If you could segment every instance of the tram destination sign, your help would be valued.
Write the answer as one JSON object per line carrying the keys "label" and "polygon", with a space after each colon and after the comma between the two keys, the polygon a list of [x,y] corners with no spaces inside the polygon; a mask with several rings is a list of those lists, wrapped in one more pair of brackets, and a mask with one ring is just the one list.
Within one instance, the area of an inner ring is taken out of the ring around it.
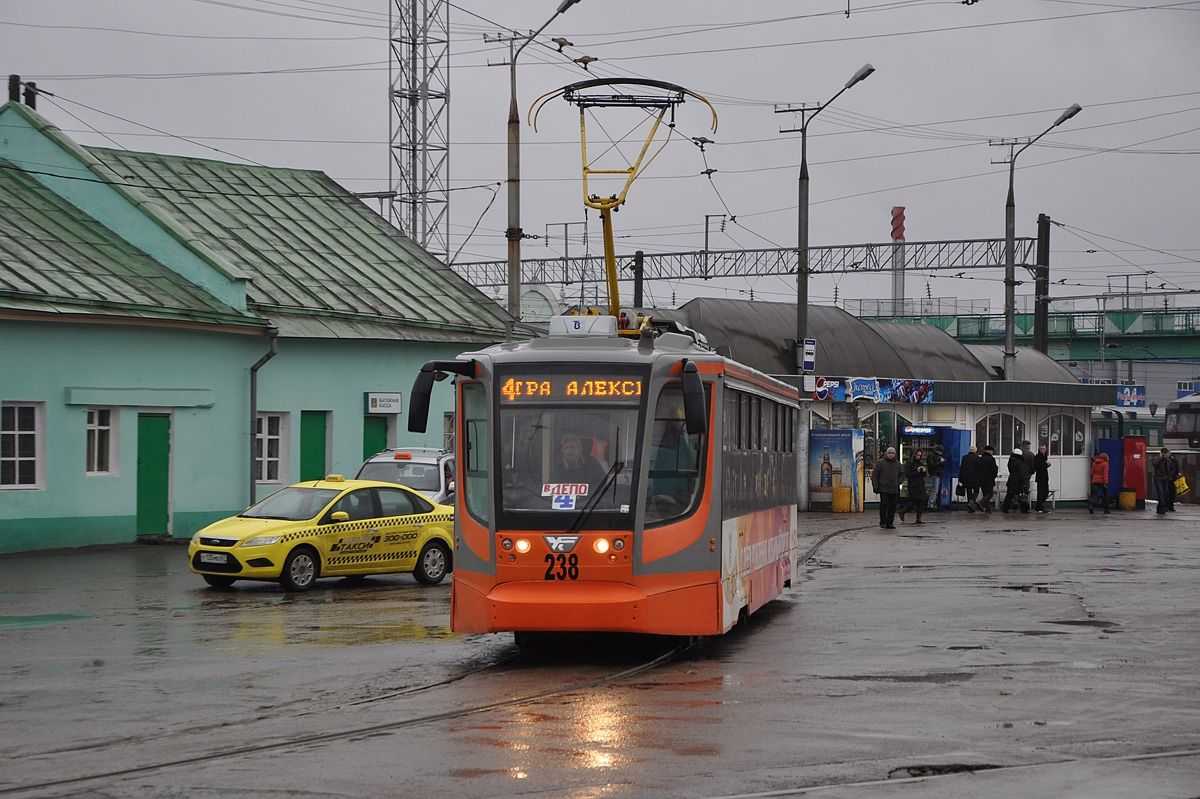
{"label": "tram destination sign", "polygon": [[625,376],[605,377],[588,376],[577,374],[555,374],[549,375],[507,377],[500,384],[499,391],[502,402],[509,403],[545,402],[616,403],[636,404],[640,401],[643,391],[643,382],[642,378]]}

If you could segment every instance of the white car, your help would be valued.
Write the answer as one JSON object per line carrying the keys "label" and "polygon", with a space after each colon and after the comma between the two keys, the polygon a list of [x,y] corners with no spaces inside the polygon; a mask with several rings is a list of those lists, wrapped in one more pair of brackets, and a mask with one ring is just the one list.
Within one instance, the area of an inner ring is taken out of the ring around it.
{"label": "white car", "polygon": [[449,450],[430,448],[396,448],[384,450],[372,456],[363,463],[355,479],[388,482],[405,486],[422,494],[436,504],[453,505],[454,485],[454,453]]}

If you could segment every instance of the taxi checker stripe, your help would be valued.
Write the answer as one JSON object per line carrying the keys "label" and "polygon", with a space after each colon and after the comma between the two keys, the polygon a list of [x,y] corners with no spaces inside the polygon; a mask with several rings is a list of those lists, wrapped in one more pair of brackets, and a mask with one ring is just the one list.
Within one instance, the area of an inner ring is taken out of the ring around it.
{"label": "taxi checker stripe", "polygon": [[416,550],[396,553],[384,553],[360,555],[338,557],[332,558],[328,561],[330,565],[341,565],[354,563],[375,562],[394,559],[404,559],[417,556]]}

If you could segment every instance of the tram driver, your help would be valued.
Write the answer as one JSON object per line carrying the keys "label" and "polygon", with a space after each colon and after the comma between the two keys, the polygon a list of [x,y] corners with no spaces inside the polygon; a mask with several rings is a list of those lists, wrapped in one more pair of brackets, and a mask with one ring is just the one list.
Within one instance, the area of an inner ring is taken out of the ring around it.
{"label": "tram driver", "polygon": [[555,482],[568,483],[587,483],[589,493],[597,491],[605,478],[605,471],[597,461],[590,454],[585,452],[580,437],[574,434],[567,434],[562,437],[560,445],[560,454],[551,477]]}

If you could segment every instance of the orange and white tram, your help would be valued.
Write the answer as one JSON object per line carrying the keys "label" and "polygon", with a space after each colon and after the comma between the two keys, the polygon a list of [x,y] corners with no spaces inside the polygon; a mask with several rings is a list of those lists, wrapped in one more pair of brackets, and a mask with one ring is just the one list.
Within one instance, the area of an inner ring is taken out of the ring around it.
{"label": "orange and white tram", "polygon": [[549,337],[507,344],[424,365],[413,389],[409,430],[424,431],[433,380],[455,374],[457,454],[451,626],[461,632],[609,631],[691,636],[720,634],[777,596],[790,584],[797,561],[797,389],[723,357],[684,333],[645,331],[639,339],[619,335],[613,316],[565,316],[552,318]]}

